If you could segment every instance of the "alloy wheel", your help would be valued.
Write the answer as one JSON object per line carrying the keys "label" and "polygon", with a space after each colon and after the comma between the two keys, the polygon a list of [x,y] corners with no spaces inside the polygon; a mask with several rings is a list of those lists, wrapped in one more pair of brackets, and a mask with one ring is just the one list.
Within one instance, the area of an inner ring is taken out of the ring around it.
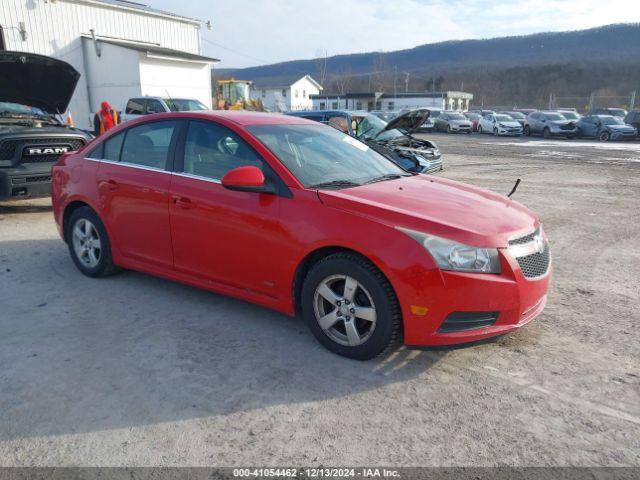
{"label": "alloy wheel", "polygon": [[340,345],[349,346],[356,346],[365,343],[371,336],[375,329],[377,318],[377,311],[371,295],[363,285],[352,277],[345,275],[331,275],[320,282],[315,290],[313,303],[315,316],[319,326],[329,338]]}
{"label": "alloy wheel", "polygon": [[72,239],[74,251],[78,259],[88,268],[95,268],[100,261],[102,252],[102,246],[99,234],[93,223],[85,218],[80,218],[74,225],[72,233]]}

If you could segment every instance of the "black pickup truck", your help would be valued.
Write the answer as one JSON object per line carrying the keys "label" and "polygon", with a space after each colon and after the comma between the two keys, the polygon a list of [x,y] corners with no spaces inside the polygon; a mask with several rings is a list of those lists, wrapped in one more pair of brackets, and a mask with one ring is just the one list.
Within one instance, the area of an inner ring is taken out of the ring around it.
{"label": "black pickup truck", "polygon": [[29,53],[5,51],[0,53],[0,200],[50,195],[51,168],[61,154],[79,149],[92,138],[87,132],[65,125],[58,117],[65,112],[71,99],[80,75],[71,65],[57,59]]}

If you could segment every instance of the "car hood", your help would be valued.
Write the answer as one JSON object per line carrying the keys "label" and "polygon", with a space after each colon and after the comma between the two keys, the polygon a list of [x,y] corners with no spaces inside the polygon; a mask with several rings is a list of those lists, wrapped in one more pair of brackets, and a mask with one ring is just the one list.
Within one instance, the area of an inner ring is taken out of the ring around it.
{"label": "car hood", "polygon": [[507,247],[509,238],[530,233],[538,224],[537,216],[521,204],[504,196],[473,186],[450,180],[423,175],[416,175],[395,180],[379,182],[363,186],[339,190],[319,190],[320,199],[327,206],[371,218],[393,227],[397,226],[440,236],[473,246],[484,247]]}
{"label": "car hood", "polygon": [[427,109],[418,109],[403,114],[391,120],[381,131],[382,132],[390,130],[397,129],[411,133],[415,131],[423,125],[430,115],[430,111]]}
{"label": "car hood", "polygon": [[521,124],[517,121],[501,121],[503,122],[499,122],[499,124],[509,127],[521,127]]}
{"label": "car hood", "polygon": [[567,125],[574,126],[576,125],[576,122],[572,120],[555,120],[550,122],[553,124],[559,126],[563,126]]}
{"label": "car hood", "polygon": [[36,107],[49,113],[63,113],[67,108],[73,94],[80,75],[72,66],[65,62],[49,57],[28,53],[27,52],[0,52],[0,95],[0,102],[7,102],[21,104]]}

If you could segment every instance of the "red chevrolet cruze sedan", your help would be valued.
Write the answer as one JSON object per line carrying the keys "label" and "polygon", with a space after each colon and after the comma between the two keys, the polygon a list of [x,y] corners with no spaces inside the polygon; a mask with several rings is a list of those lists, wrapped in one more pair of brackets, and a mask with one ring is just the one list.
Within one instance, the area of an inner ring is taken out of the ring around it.
{"label": "red chevrolet cruze sedan", "polygon": [[52,191],[55,221],[78,269],[87,276],[102,277],[116,272],[119,267],[137,270],[260,304],[291,315],[300,313],[317,339],[329,350],[361,361],[379,355],[400,340],[410,346],[443,345],[470,342],[510,332],[532,320],[545,306],[551,268],[549,244],[536,215],[517,202],[485,190],[446,179],[408,173],[361,142],[330,127],[297,117],[243,112],[188,112],[152,115],[120,125],[77,152],[64,155],[52,169]]}

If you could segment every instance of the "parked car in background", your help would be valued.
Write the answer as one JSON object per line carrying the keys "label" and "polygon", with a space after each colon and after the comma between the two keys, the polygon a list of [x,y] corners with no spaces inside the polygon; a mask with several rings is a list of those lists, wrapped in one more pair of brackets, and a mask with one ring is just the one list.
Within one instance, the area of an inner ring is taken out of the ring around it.
{"label": "parked car in background", "polygon": [[425,139],[419,139],[412,135],[424,122],[431,112],[426,109],[420,109],[407,112],[397,117],[388,123],[367,112],[335,110],[323,111],[303,111],[291,112],[286,115],[305,118],[326,124],[356,138],[383,155],[407,171],[421,173],[429,173],[443,169],[441,154],[435,143]]}
{"label": "parked car in background", "polygon": [[589,111],[589,115],[608,115],[624,119],[628,113],[625,109],[619,108],[599,107],[593,109]]}
{"label": "parked car in background", "polygon": [[587,138],[596,138],[601,141],[618,140],[631,140],[637,138],[638,131],[634,126],[625,124],[620,118],[609,115],[588,115],[581,118],[577,125],[581,136]]}
{"label": "parked car in background", "polygon": [[640,132],[640,110],[631,110],[624,119],[624,123],[627,124],[631,125],[635,128]]}
{"label": "parked car in background", "polygon": [[496,113],[494,110],[482,109],[473,109],[468,111],[470,112],[468,113],[475,113],[481,115],[479,116],[483,116],[487,114]]}
{"label": "parked car in background", "polygon": [[477,132],[478,128],[478,124],[480,120],[482,117],[480,114],[472,112],[466,112],[462,114],[472,123],[472,130]]}
{"label": "parked car in background", "polygon": [[579,132],[575,121],[568,120],[563,116],[557,112],[551,111],[536,111],[528,115],[525,123],[524,130],[524,135],[541,135],[546,138],[557,136],[568,138],[574,138],[578,136]]}
{"label": "parked car in background", "polygon": [[[0,200],[11,200],[32,197],[50,196],[51,187],[51,168],[61,155],[80,149],[93,137],[85,131],[69,126],[56,116],[65,112],[73,94],[80,75],[71,65],[58,59],[24,52],[0,52]],[[7,224],[2,228],[11,228]]]}
{"label": "parked car in background", "polygon": [[[368,360],[401,343],[411,346],[459,344],[481,340],[514,331],[533,320],[544,310],[553,267],[548,241],[537,215],[514,199],[453,180],[408,173],[365,144],[334,129],[294,116],[246,112],[186,112],[147,116],[116,126],[80,152],[63,156],[53,168],[53,216],[75,266],[87,277],[104,277],[116,273],[119,267],[136,270],[255,303],[291,316],[300,315],[318,341],[333,353],[360,360]],[[95,295],[94,302],[103,301],[108,294],[93,286],[83,290],[83,296]]]}
{"label": "parked car in background", "polygon": [[462,113],[453,111],[443,111],[435,120],[435,130],[450,133],[471,133],[473,128],[470,120],[465,117]]}
{"label": "parked car in background", "polygon": [[539,111],[537,110],[539,109],[529,108],[514,108],[513,111],[522,113],[523,114],[526,116],[530,114],[531,113]]}
{"label": "parked car in background", "polygon": [[377,111],[371,111],[370,113],[385,121],[386,122],[388,122],[395,118],[399,115],[399,112],[391,111],[383,111],[379,110]]}
{"label": "parked car in background", "polygon": [[576,110],[572,109],[558,109],[557,112],[559,113],[568,120],[578,122],[582,117]]}
{"label": "parked car in background", "polygon": [[497,113],[508,115],[511,117],[520,124],[523,129],[526,121],[526,116],[524,113],[517,111],[501,111]]}
{"label": "parked car in background", "polygon": [[487,133],[499,136],[519,136],[523,134],[523,129],[521,125],[509,115],[492,113],[484,115],[480,120],[478,126],[478,133]]}
{"label": "parked car in background", "polygon": [[208,110],[209,108],[198,100],[185,98],[151,97],[137,97],[127,100],[122,120],[127,121],[144,115],[167,112],[194,111]]}
{"label": "parked car in background", "polygon": [[428,109],[430,113],[423,124],[418,128],[417,132],[425,132],[429,133],[435,131],[435,122],[437,118],[441,115],[443,111],[439,109]]}

